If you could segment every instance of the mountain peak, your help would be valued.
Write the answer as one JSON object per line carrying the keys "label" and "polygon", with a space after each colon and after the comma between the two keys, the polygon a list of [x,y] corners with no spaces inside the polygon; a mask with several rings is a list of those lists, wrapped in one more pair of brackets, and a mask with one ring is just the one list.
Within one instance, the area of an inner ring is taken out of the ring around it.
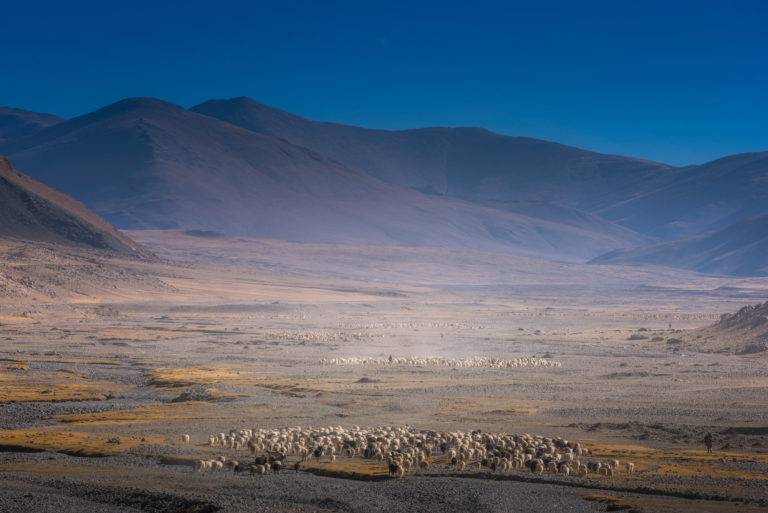
{"label": "mountain peak", "polygon": [[140,110],[146,110],[155,111],[159,110],[166,111],[175,111],[184,110],[183,108],[175,104],[154,98],[144,97],[131,97],[116,102],[106,106],[92,113],[92,115],[111,115]]}

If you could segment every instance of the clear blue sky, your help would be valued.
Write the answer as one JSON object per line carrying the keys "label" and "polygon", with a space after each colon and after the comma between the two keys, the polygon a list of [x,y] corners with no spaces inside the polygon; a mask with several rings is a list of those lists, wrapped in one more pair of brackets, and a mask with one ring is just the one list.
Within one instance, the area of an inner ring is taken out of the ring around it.
{"label": "clear blue sky", "polygon": [[623,154],[676,164],[699,163],[732,153],[768,150],[768,2],[762,0],[507,2],[403,2],[187,1],[4,1],[0,15],[0,104],[72,117],[132,95],[156,97],[188,107],[208,99],[244,96],[314,119],[390,129],[440,125],[484,127],[503,134],[532,136],[604,152]]}

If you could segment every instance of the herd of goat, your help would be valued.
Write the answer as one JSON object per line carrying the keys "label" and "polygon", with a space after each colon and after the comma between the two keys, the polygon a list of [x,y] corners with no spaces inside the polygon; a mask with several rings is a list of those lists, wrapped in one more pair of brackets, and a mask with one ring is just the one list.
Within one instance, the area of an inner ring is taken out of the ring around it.
{"label": "herd of goat", "polygon": [[[337,457],[373,459],[385,466],[390,476],[402,477],[411,472],[422,473],[437,463],[459,471],[484,469],[491,472],[504,472],[527,469],[536,474],[548,472],[565,476],[573,475],[583,477],[593,474],[609,477],[620,471],[620,462],[616,460],[601,461],[591,457],[591,451],[578,443],[562,439],[525,434],[470,432],[459,431],[451,432],[418,431],[406,426],[399,427],[385,426],[370,428],[336,426],[316,429],[297,427],[277,429],[235,429],[210,436],[207,445],[228,449],[234,452],[234,457],[219,456],[213,459],[196,459],[193,464],[194,471],[215,471],[227,468],[237,472],[248,471],[255,476],[280,471],[287,463],[288,456],[294,456],[293,470],[300,470],[305,462],[312,459],[335,462]],[[634,463],[625,462],[623,469],[628,473],[634,472]],[[248,449],[250,457],[240,458],[236,451]],[[190,443],[190,435],[182,435],[182,442]]]}

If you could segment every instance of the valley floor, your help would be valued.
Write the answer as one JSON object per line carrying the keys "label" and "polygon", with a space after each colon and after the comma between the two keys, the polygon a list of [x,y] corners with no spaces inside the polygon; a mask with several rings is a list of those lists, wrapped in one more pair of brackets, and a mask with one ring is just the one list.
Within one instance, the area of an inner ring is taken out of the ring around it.
{"label": "valley floor", "polygon": [[[88,257],[75,253],[51,263],[43,250],[26,248],[34,256],[23,270],[32,280],[21,286],[11,258],[3,262],[7,294],[0,305],[0,511],[572,511],[768,511],[768,368],[765,354],[696,353],[689,342],[678,344],[690,329],[710,324],[721,314],[768,298],[768,282],[658,275],[658,281],[624,276],[602,282],[533,280],[524,285],[435,283],[402,285],[269,273],[262,271]],[[291,454],[287,470],[262,476],[230,472],[193,472],[192,460],[219,456],[249,462],[248,450],[209,446],[209,436],[241,428],[407,425],[419,430],[527,433],[578,441],[593,450],[589,459],[634,462],[636,472],[580,477],[522,471],[459,470],[446,455],[435,453],[427,470],[389,479],[385,463],[359,458],[312,461],[295,473]],[[507,368],[459,367],[451,364],[475,357],[503,359],[538,358],[561,365]],[[61,279],[85,284],[99,269],[105,285],[74,292],[49,278],[52,265]],[[389,356],[455,359],[444,363],[388,364]],[[707,431],[715,435],[714,453],[707,453],[702,442]]]}

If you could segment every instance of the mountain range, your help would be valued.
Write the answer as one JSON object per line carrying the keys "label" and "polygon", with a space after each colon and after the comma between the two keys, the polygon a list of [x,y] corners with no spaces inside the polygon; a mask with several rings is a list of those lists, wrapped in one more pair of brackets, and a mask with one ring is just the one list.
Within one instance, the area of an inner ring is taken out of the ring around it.
{"label": "mountain range", "polygon": [[52,186],[77,197],[117,227],[131,229],[198,228],[239,235],[318,243],[369,244],[394,244],[473,248],[570,261],[583,261],[619,247],[636,246],[651,242],[650,238],[592,215],[542,203],[524,213],[525,205],[498,208],[456,198],[436,196],[388,183],[312,150],[155,99],[129,99],[2,144],[16,166]]}
{"label": "mountain range", "polygon": [[644,234],[666,240],[723,228],[743,218],[763,212],[768,198],[768,152],[736,155],[698,166],[676,167],[629,157],[601,154],[537,139],[504,136],[478,128],[432,128],[392,131],[366,129],[331,123],[316,122],[263,105],[247,98],[213,100],[194,106],[192,110],[311,149],[391,183],[439,195],[465,198],[474,201],[540,200],[562,204],[591,213]]}
{"label": "mountain range", "polygon": [[[439,127],[389,131],[313,121],[243,98],[208,101],[189,109],[156,99],[130,98],[70,120],[14,109],[0,109],[0,148],[20,170],[80,200],[120,229],[202,229],[236,235],[315,243],[409,245],[480,249],[570,262],[599,261],[625,264],[640,258],[682,267],[690,264],[655,251],[684,236],[679,244],[689,244],[718,232],[722,238],[744,230],[733,224],[762,213],[768,199],[768,152],[736,155],[700,165],[676,167],[629,157],[606,155],[532,138],[503,136],[483,129]],[[690,269],[740,273],[762,272],[746,263],[755,240],[741,238],[712,266],[703,260]]]}

